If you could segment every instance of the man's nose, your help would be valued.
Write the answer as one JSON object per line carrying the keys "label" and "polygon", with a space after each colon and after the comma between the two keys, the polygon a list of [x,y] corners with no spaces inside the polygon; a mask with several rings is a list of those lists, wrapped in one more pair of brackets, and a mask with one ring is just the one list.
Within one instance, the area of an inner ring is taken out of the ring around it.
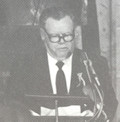
{"label": "man's nose", "polygon": [[62,38],[61,38],[59,43],[61,44],[65,43],[64,39]]}

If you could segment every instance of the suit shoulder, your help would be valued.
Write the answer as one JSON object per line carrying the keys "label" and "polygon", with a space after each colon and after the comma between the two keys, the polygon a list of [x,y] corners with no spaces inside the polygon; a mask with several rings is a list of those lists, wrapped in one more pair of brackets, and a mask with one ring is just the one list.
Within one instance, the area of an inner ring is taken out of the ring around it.
{"label": "suit shoulder", "polygon": [[93,63],[93,65],[99,69],[103,69],[103,70],[107,69],[108,70],[109,69],[108,64],[108,62],[106,58],[98,54],[94,53],[87,53],[83,50],[77,49],[75,51],[77,56],[75,57],[80,58],[81,61],[88,59],[87,58],[91,60]]}
{"label": "suit shoulder", "polygon": [[89,55],[89,57],[92,61],[98,65],[105,66],[105,67],[108,66],[108,62],[106,58],[100,55],[96,54],[91,54],[93,55]]}
{"label": "suit shoulder", "polygon": [[84,58],[85,53],[86,52],[80,49],[75,49],[74,53],[75,52],[74,54],[78,57],[83,58]]}
{"label": "suit shoulder", "polygon": [[79,54],[79,53],[83,53],[85,52],[81,49],[75,48],[75,52]]}

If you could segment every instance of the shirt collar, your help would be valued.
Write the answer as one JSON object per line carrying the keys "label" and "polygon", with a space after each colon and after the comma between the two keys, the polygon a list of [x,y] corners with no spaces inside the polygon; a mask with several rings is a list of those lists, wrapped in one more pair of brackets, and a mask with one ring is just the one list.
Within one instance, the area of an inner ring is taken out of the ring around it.
{"label": "shirt collar", "polygon": [[51,65],[55,65],[57,62],[57,60],[51,56],[49,55],[51,54],[47,53],[48,57],[48,61],[49,61]]}
{"label": "shirt collar", "polygon": [[[48,57],[48,61],[52,64],[50,65],[54,64],[55,66],[58,61],[54,58],[52,56],[51,57],[49,53],[47,53]],[[70,57],[64,60],[63,61],[64,64],[67,64],[72,61],[73,53]]]}
{"label": "shirt collar", "polygon": [[70,57],[64,60],[63,61],[64,64],[67,64],[71,62],[72,61],[73,53]]}

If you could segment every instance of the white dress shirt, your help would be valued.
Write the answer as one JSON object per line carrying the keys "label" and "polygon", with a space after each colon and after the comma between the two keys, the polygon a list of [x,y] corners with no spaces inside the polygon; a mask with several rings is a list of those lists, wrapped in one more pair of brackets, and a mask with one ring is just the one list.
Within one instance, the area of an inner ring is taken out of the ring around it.
{"label": "white dress shirt", "polygon": [[[48,57],[48,63],[50,75],[51,83],[53,91],[53,94],[56,94],[57,93],[56,86],[56,76],[59,69],[58,68],[56,64],[58,61],[52,57],[48,54],[47,53]],[[72,66],[72,54],[67,60],[66,58],[63,62],[64,64],[62,68],[62,69],[65,75],[67,88],[68,94],[70,90],[71,80]]]}

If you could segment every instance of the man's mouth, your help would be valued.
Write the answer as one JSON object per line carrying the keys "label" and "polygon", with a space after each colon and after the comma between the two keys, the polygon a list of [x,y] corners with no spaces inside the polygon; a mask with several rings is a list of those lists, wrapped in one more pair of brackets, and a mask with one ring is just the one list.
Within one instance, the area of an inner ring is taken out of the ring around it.
{"label": "man's mouth", "polygon": [[65,51],[69,49],[66,47],[62,47],[58,49],[60,50],[58,51]]}
{"label": "man's mouth", "polygon": [[66,47],[61,47],[57,49],[64,49],[62,50],[66,49],[65,50],[69,48]]}

